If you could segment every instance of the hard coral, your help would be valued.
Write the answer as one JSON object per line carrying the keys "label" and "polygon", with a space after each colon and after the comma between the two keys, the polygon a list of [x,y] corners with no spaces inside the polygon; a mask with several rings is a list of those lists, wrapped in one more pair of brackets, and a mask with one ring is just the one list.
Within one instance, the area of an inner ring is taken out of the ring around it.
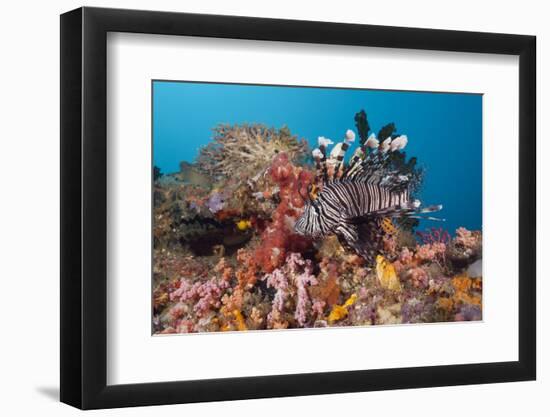
{"label": "hard coral", "polygon": [[237,175],[244,180],[257,177],[265,171],[275,156],[282,152],[288,154],[291,160],[297,160],[307,154],[307,145],[305,141],[299,140],[285,127],[279,129],[269,128],[260,124],[244,125],[219,125],[214,128],[214,136],[212,142],[201,149],[197,162],[200,169],[217,179],[233,178]]}

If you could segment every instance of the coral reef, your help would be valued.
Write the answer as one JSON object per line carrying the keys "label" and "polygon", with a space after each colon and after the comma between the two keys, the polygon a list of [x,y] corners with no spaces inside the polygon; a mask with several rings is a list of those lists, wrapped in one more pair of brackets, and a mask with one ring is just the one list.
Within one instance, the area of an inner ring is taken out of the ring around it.
{"label": "coral reef", "polygon": [[[482,232],[460,228],[451,235],[442,228],[416,232],[416,219],[383,217],[371,227],[377,227],[376,254],[372,262],[351,250],[335,234],[313,239],[296,233],[295,222],[303,214],[306,200],[316,193],[316,155],[308,161],[309,149],[285,128],[275,129],[259,125],[219,126],[215,128],[213,142],[201,150],[196,163],[182,162],[179,173],[164,173],[154,168],[153,291],[152,297],[154,334],[377,325],[482,320]],[[372,149],[384,146],[400,148],[407,137],[396,135],[393,123],[382,127],[376,136],[368,136],[370,129],[365,112],[359,112],[355,119],[358,134],[365,146],[365,153],[353,153],[361,158]],[[403,152],[393,152],[390,169],[407,170],[417,187],[424,173],[417,167],[415,158],[405,159]],[[335,177],[341,168],[336,160],[328,168]],[[351,144],[354,132],[345,133],[346,146]]]}
{"label": "coral reef", "polygon": [[214,135],[211,143],[201,149],[197,163],[200,170],[220,180],[227,180],[236,176],[243,182],[256,179],[269,167],[274,157],[283,152],[287,154],[291,160],[295,162],[307,155],[307,142],[298,140],[296,136],[291,135],[289,129],[285,127],[278,129],[271,128],[258,124],[249,125],[245,124],[232,126],[226,125],[220,125],[214,128]]}

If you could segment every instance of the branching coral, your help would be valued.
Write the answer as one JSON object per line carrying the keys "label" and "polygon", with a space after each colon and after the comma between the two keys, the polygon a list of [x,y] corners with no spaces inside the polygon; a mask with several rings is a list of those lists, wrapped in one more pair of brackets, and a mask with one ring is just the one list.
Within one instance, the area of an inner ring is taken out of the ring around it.
{"label": "branching coral", "polygon": [[437,244],[441,243],[446,245],[451,242],[451,238],[448,232],[441,228],[432,228],[426,231],[417,231],[416,233],[419,238],[423,244]]}
{"label": "branching coral", "polygon": [[297,160],[304,157],[307,153],[307,145],[305,141],[299,140],[285,127],[279,129],[269,128],[260,124],[244,125],[219,125],[214,128],[213,141],[201,149],[197,162],[200,169],[218,179],[231,178],[238,176],[244,179],[252,179],[263,173],[276,155],[282,152],[286,153],[291,160]]}

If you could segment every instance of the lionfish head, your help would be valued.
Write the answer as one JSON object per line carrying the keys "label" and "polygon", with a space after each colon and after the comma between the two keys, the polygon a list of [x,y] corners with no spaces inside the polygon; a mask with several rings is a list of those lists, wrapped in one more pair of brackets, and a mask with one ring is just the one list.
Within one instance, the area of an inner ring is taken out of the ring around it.
{"label": "lionfish head", "polygon": [[315,207],[315,201],[307,201],[304,206],[304,209],[301,215],[296,221],[294,227],[296,233],[304,236],[315,237],[321,237],[321,230],[319,224],[319,214]]}

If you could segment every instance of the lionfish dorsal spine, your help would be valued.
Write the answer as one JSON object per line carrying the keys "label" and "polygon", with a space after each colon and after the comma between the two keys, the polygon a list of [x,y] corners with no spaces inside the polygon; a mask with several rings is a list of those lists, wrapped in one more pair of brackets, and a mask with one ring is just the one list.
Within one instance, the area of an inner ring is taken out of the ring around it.
{"label": "lionfish dorsal spine", "polygon": [[418,200],[411,201],[410,189],[415,173],[402,164],[405,154],[397,155],[393,153],[400,151],[406,146],[408,140],[406,135],[393,135],[395,130],[392,123],[392,131],[381,129],[382,134],[390,135],[379,140],[374,134],[367,136],[369,129],[359,129],[361,140],[347,163],[345,157],[355,139],[355,135],[352,130],[347,131],[343,140],[337,144],[328,153],[328,146],[334,144],[330,139],[319,137],[319,147],[312,152],[317,172],[314,184],[320,187],[311,197],[302,214],[295,224],[297,232],[308,236],[319,237],[335,234],[344,246],[352,249],[366,260],[371,259],[379,248],[382,235],[380,223],[385,217],[391,219],[401,217],[436,220],[428,214],[442,209],[440,205],[421,208]]}

